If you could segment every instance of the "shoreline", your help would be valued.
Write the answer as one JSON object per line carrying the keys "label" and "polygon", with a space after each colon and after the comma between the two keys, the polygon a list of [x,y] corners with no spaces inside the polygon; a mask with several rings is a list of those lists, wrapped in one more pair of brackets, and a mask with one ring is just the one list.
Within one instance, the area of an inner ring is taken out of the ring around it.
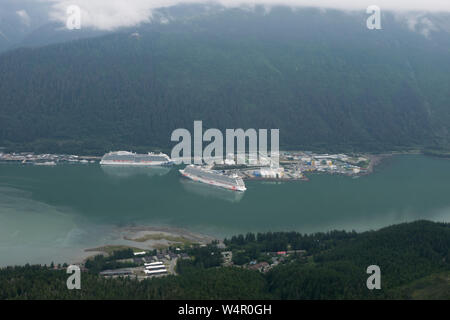
{"label": "shoreline", "polygon": [[164,250],[171,246],[189,246],[194,244],[203,245],[209,244],[213,241],[220,241],[224,240],[213,236],[190,231],[186,229],[177,227],[143,225],[141,226],[136,226],[120,227],[113,231],[118,234],[118,239],[97,247],[91,247],[82,249],[81,255],[73,259],[75,264],[84,264],[86,260],[97,255],[108,255],[117,250],[121,250],[130,248],[134,251]]}
{"label": "shoreline", "polygon": [[364,175],[368,175],[373,173],[376,166],[380,165],[385,159],[394,156],[394,154],[393,153],[389,153],[387,154],[364,154],[370,159],[369,164]]}

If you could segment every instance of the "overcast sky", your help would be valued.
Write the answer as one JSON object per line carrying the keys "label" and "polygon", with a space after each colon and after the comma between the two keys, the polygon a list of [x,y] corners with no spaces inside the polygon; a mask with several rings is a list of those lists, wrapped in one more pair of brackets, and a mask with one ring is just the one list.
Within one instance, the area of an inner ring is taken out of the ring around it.
{"label": "overcast sky", "polygon": [[[378,5],[382,10],[409,11],[437,11],[450,12],[450,0],[33,0],[34,5],[41,5],[50,6],[49,16],[54,20],[65,22],[67,18],[66,8],[71,5],[78,5],[82,11],[82,23],[84,27],[92,27],[107,30],[111,30],[121,27],[133,26],[145,22],[151,21],[152,14],[152,10],[183,3],[185,4],[194,3],[216,3],[229,7],[264,5],[269,7],[273,5],[287,5],[293,7],[315,7],[348,10],[364,10],[371,5]],[[18,14],[26,23],[29,20],[27,12],[22,9]],[[22,2],[28,2],[31,0],[14,0],[18,3]]]}

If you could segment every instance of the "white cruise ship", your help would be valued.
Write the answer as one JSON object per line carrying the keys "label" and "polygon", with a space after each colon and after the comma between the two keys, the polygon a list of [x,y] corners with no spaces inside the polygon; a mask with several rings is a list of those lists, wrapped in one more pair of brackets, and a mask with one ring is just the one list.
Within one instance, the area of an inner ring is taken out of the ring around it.
{"label": "white cruise ship", "polygon": [[135,153],[126,151],[118,151],[114,152],[110,152],[104,155],[99,163],[102,165],[130,166],[162,166],[169,165],[173,164],[173,163],[169,156],[163,153],[155,154],[157,153],[139,154]]}
{"label": "white cruise ship", "polygon": [[215,186],[235,191],[239,191],[244,192],[246,189],[243,179],[236,175],[228,175],[224,174],[219,171],[207,169],[200,166],[189,165],[183,170],[179,170],[182,175],[192,180]]}

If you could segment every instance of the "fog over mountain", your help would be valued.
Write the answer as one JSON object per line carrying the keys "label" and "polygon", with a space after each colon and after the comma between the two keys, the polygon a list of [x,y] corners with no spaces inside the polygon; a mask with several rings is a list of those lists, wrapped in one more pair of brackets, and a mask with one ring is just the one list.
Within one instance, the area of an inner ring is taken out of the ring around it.
{"label": "fog over mountain", "polygon": [[[335,9],[342,10],[351,15],[364,13],[369,16],[366,12],[367,7],[374,4],[380,7],[382,15],[388,12],[394,12],[398,20],[405,28],[428,37],[433,33],[442,30],[450,32],[450,1],[444,0],[416,1],[396,0],[392,1],[384,0],[375,1],[363,0],[247,0],[166,0],[151,1],[141,0],[2,0],[0,7],[0,52],[23,46],[40,46],[48,44],[68,41],[101,35],[126,28],[132,28],[151,23],[169,23],[181,17],[186,18],[233,8],[238,8],[249,11],[262,10],[267,13],[278,5],[287,6],[293,10],[297,10],[308,7],[319,8],[324,12]],[[67,8],[72,5],[78,5],[81,11],[81,30],[67,30],[66,23],[68,17]],[[173,11],[173,7],[182,9]]]}
{"label": "fog over mountain", "polygon": [[100,29],[111,30],[120,27],[125,27],[134,26],[140,23],[150,22],[156,9],[182,4],[194,4],[219,5],[229,8],[236,8],[238,7],[250,9],[258,6],[263,6],[266,10],[270,10],[274,6],[288,6],[294,9],[307,7],[327,9],[335,9],[353,11],[365,11],[368,6],[376,5],[383,10],[400,12],[404,14],[414,12],[450,12],[450,2],[446,0],[432,0],[428,1],[418,0],[380,0],[376,1],[366,0],[254,0],[160,0],[156,1],[138,0],[130,0],[126,1],[116,0],[43,0],[51,3],[51,18],[62,22],[66,20],[66,11],[68,6],[76,4],[81,8],[83,16],[83,23],[85,27],[91,27]]}

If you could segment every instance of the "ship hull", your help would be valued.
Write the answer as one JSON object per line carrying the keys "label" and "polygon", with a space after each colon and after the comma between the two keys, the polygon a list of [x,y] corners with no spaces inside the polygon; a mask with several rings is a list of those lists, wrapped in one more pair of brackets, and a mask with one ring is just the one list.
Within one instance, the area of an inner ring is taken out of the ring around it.
{"label": "ship hull", "polygon": [[228,185],[226,184],[211,180],[202,178],[185,172],[184,170],[179,170],[179,171],[183,176],[184,177],[194,181],[199,182],[210,185],[226,189],[238,192],[243,192],[247,189],[245,187],[235,186]]}
{"label": "ship hull", "polygon": [[100,161],[100,165],[119,166],[168,166],[173,164],[170,162],[153,161],[143,162],[120,161],[115,161],[104,160]]}

